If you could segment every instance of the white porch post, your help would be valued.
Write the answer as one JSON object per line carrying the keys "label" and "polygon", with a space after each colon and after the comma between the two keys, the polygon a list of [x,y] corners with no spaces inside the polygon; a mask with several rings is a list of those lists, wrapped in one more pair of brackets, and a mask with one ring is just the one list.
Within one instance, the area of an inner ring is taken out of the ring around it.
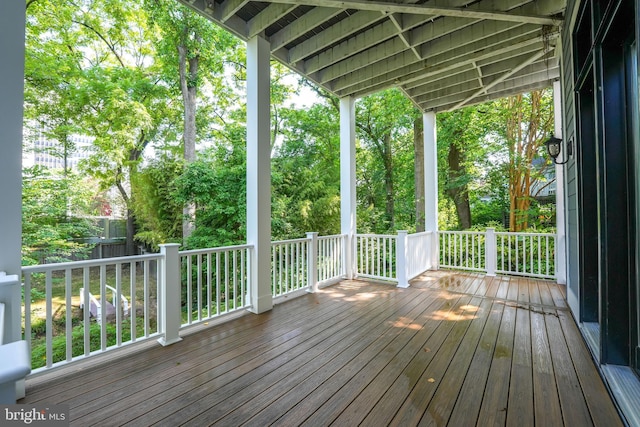
{"label": "white porch post", "polygon": [[485,236],[485,268],[487,276],[495,276],[497,267],[497,240],[495,232],[495,229],[490,227],[486,229]]}
{"label": "white porch post", "polygon": [[340,165],[341,185],[340,189],[341,195],[341,233],[346,235],[345,262],[345,274],[348,279],[352,279],[355,274],[355,245],[356,223],[356,189],[355,166],[355,101],[352,97],[340,98]]}
{"label": "white porch post", "polygon": [[397,233],[396,249],[397,247],[396,260],[396,273],[398,282],[396,286],[403,288],[409,288],[408,273],[408,230],[399,230]]}
{"label": "white porch post", "polygon": [[[7,282],[0,286],[1,302],[5,304],[3,340],[5,344],[21,340],[21,294],[19,284],[21,280],[21,241],[22,143],[25,43],[25,4],[17,1],[4,2],[0,16],[0,81],[0,130],[0,145],[3,154],[0,159],[0,235],[0,271],[14,277],[15,286]],[[15,389],[15,397],[19,398],[24,396],[24,381],[17,381]]]}
{"label": "white porch post", "polygon": [[427,112],[423,114],[424,136],[424,161],[425,215],[425,231],[432,231],[431,248],[431,268],[436,270],[439,266],[438,223],[438,182],[437,159],[437,145],[436,116],[435,112]]}
{"label": "white porch post", "polygon": [[[3,3],[3,8],[0,14],[0,55],[3,59],[0,63],[0,125],[0,145],[2,152],[0,159],[0,229],[0,271],[5,271],[7,275],[21,274],[21,206],[22,129],[23,121],[25,33],[25,3],[11,1]],[[8,320],[5,324],[4,342],[12,342],[20,339],[20,293],[18,288],[17,293],[11,301],[0,301],[6,304]]]}
{"label": "white porch post", "polygon": [[318,232],[307,232],[306,236],[308,240],[307,263],[307,270],[308,292],[313,293],[318,291]]}
{"label": "white porch post", "polygon": [[[556,228],[557,232],[556,251],[556,278],[558,284],[566,284],[566,262],[567,256],[566,252],[565,213],[564,188],[564,165],[555,165],[556,193]],[[562,138],[562,104],[561,102],[562,94],[560,81],[555,81],[553,85],[554,117],[554,136],[558,138]],[[563,157],[568,156],[567,145],[565,141]]]}
{"label": "white porch post", "polygon": [[270,49],[269,42],[259,37],[254,37],[247,42],[247,243],[253,245],[249,276],[250,283],[249,290],[250,311],[260,313],[270,310],[273,305],[270,279],[271,241],[271,188],[270,151]]}
{"label": "white porch post", "polygon": [[159,300],[161,315],[159,321],[162,337],[157,340],[162,346],[167,346],[182,340],[179,335],[179,332],[182,321],[181,314],[181,289],[180,266],[179,244],[160,244],[160,251],[163,256],[161,263],[161,274]]}

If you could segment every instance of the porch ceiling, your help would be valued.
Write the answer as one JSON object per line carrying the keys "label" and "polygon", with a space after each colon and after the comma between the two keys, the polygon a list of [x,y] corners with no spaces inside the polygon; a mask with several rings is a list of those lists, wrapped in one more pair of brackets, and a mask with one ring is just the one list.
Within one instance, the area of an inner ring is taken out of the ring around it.
{"label": "porch ceiling", "polygon": [[549,86],[559,75],[559,62],[555,55],[560,26],[564,17],[566,0],[417,0],[374,1],[302,0],[254,1],[240,0],[179,0],[245,40],[258,35],[270,40],[272,57],[340,97],[352,96],[357,98],[392,87],[399,87],[422,111],[443,111]]}

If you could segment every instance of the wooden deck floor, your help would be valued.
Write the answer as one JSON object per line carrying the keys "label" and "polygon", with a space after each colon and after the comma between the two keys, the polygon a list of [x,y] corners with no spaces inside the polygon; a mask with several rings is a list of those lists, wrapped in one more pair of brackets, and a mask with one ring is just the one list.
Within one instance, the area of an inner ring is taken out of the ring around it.
{"label": "wooden deck floor", "polygon": [[269,313],[247,316],[185,336],[182,342],[165,348],[151,342],[90,363],[77,365],[28,380],[26,403],[69,404],[71,425],[96,426],[252,425],[369,426],[399,425],[474,426],[506,425],[529,426],[610,426],[623,425],[564,302],[563,288],[546,281],[443,272],[427,273],[406,289],[363,281],[347,281],[278,305]]}

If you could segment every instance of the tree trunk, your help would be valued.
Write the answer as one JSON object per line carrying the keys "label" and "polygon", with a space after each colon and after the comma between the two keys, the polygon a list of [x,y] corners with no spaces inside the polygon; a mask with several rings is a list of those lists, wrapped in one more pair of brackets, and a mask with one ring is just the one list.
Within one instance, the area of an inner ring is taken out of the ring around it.
{"label": "tree trunk", "polygon": [[467,183],[462,183],[458,182],[460,178],[465,175],[463,160],[464,155],[461,151],[456,143],[451,143],[449,147],[448,159],[449,169],[449,175],[447,193],[453,201],[455,206],[459,224],[462,230],[471,228],[471,215],[468,188]]}
{"label": "tree trunk", "polygon": [[137,254],[135,242],[134,237],[136,233],[135,218],[133,211],[129,208],[127,208],[126,233],[126,243],[125,250],[127,256],[132,256]]}
{"label": "tree trunk", "polygon": [[509,198],[510,202],[509,229],[514,232],[522,231],[528,228],[529,212],[532,196],[532,189],[540,174],[533,168],[533,162],[544,139],[549,132],[553,123],[551,109],[545,107],[542,91],[534,91],[526,98],[521,95],[508,98],[506,102],[507,115],[506,128],[506,136],[509,146]]}
{"label": "tree trunk", "polygon": [[393,178],[393,163],[392,159],[391,136],[390,132],[384,135],[384,156],[383,160],[385,172],[384,173],[386,200],[386,205],[385,214],[389,230],[395,230],[395,222],[394,218],[395,212],[394,200],[395,196],[395,192]]}
{"label": "tree trunk", "polygon": [[421,232],[425,231],[425,188],[424,183],[425,179],[424,170],[424,133],[422,115],[419,115],[414,121],[414,160],[415,200],[416,218],[415,222],[416,232]]}
{"label": "tree trunk", "polygon": [[133,211],[131,208],[131,200],[122,182],[123,176],[123,172],[121,168],[117,169],[115,182],[116,186],[125,204],[127,216],[126,223],[126,234],[125,255],[130,256],[135,255],[135,243],[134,238],[136,230],[135,229],[135,219]]}
{"label": "tree trunk", "polygon": [[[199,61],[198,55],[188,58],[187,46],[183,45],[178,45],[180,81],[180,84],[184,108],[184,132],[183,139],[185,164],[192,163],[195,159],[196,134],[197,86],[197,77]],[[193,232],[195,228],[195,220],[196,208],[194,203],[189,203],[183,207],[183,239],[188,238]]]}

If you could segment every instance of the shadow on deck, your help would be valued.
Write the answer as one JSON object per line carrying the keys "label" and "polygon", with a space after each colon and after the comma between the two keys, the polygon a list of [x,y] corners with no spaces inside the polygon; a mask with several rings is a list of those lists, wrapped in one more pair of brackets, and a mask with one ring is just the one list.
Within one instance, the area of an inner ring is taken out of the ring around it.
{"label": "shadow on deck", "polygon": [[71,425],[226,425],[307,425],[311,426],[398,425],[470,426],[475,425],[608,426],[623,425],[564,301],[563,287],[547,281],[440,271],[424,274],[407,289],[361,280],[347,281],[275,306],[271,313],[248,315],[220,325],[202,328],[185,335],[183,341],[165,348],[154,342],[138,344],[94,360],[89,360],[27,380],[27,397],[19,403],[69,404]]}

